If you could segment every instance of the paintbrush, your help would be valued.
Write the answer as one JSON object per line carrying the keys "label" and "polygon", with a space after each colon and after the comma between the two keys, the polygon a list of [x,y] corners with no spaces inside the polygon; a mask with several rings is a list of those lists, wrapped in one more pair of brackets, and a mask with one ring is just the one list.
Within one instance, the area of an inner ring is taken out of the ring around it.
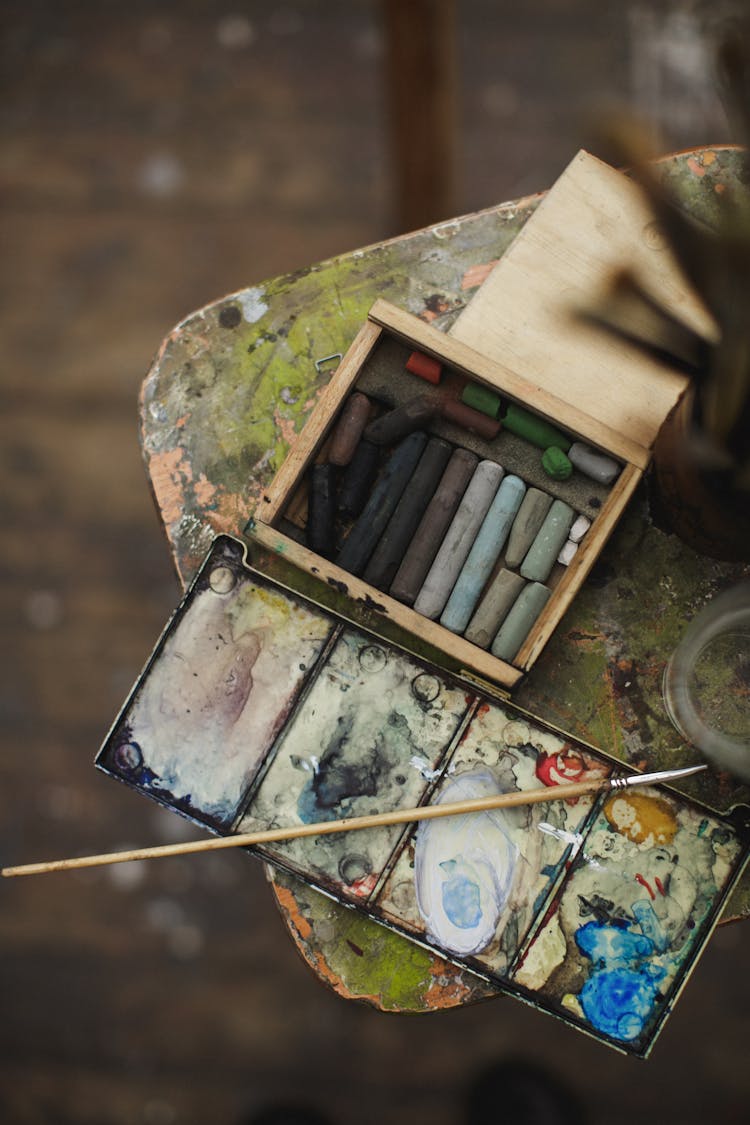
{"label": "paintbrush", "polygon": [[506,808],[558,800],[568,800],[604,791],[620,791],[639,786],[673,782],[704,770],[708,767],[703,764],[686,768],[613,778],[601,778],[564,785],[506,793],[443,804],[427,805],[409,809],[309,824],[269,829],[256,832],[89,856],[71,858],[4,868],[0,873],[4,878],[107,865],[118,863],[273,843],[312,836],[333,834]]}

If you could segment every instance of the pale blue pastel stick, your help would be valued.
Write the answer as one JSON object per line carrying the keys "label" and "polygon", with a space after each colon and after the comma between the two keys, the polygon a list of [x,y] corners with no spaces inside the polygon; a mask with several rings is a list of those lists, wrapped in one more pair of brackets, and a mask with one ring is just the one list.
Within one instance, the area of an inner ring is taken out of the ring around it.
{"label": "pale blue pastel stick", "polygon": [[440,619],[441,625],[456,633],[463,633],[469,622],[488,578],[501,552],[526,491],[526,484],[516,475],[508,475],[503,480],[490,506],[456,582]]}
{"label": "pale blue pastel stick", "polygon": [[504,469],[495,462],[486,460],[478,465],[421,588],[413,607],[417,612],[428,618],[436,619],[442,611],[504,475]]}
{"label": "pale blue pastel stick", "polygon": [[576,515],[572,508],[560,500],[555,499],[534,541],[528,551],[520,568],[521,575],[526,579],[537,582],[545,582],[549,576],[556,561],[561,548],[565,542]]}
{"label": "pale blue pastel stick", "polygon": [[492,655],[507,661],[512,661],[524,642],[537,618],[551,596],[550,589],[540,583],[532,582],[524,587],[500,628],[491,646]]}

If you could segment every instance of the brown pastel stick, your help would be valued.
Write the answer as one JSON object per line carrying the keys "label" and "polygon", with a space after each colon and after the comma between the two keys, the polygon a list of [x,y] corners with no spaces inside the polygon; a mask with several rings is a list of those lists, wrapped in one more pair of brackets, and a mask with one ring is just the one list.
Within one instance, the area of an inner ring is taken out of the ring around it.
{"label": "brown pastel stick", "polygon": [[399,567],[389,591],[394,598],[408,605],[413,605],[445,534],[454,516],[478,463],[478,456],[464,449],[455,449],[434,494],[417,527],[410,545]]}
{"label": "brown pastel stick", "polygon": [[440,403],[440,413],[443,418],[468,431],[475,434],[485,440],[489,441],[495,438],[501,430],[501,423],[457,400],[446,399]]}
{"label": "brown pastel stick", "polygon": [[350,463],[371,413],[372,405],[369,399],[360,392],[356,392],[349,397],[343,408],[334,428],[327,460],[332,464],[342,467]]}
{"label": "brown pastel stick", "polygon": [[377,445],[390,445],[399,441],[408,434],[424,429],[434,419],[440,408],[440,401],[427,395],[420,395],[376,419],[367,426],[363,437]]}

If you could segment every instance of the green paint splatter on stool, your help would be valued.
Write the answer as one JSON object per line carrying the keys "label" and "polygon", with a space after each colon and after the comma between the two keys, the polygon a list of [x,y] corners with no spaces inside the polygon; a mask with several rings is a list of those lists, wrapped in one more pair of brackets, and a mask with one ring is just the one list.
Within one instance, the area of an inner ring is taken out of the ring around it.
{"label": "green paint splatter on stool", "polygon": [[406,939],[387,930],[362,917],[352,914],[343,928],[337,928],[335,949],[326,949],[326,956],[332,968],[356,995],[377,995],[385,1008],[396,1009],[425,1006],[425,994],[432,982],[430,954]]}

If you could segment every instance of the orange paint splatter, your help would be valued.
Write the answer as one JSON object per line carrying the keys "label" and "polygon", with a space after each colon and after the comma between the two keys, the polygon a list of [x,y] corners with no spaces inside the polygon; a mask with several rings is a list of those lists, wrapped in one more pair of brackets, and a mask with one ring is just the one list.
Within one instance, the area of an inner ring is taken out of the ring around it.
{"label": "orange paint splatter", "polygon": [[213,528],[217,533],[224,533],[234,535],[246,524],[254,504],[253,499],[250,495],[244,496],[238,494],[218,491],[214,499],[215,507],[207,514]]}
{"label": "orange paint splatter", "polygon": [[496,259],[489,262],[475,265],[466,270],[461,281],[461,289],[465,290],[481,286],[499,260],[500,259]]}
{"label": "orange paint splatter", "polygon": [[432,981],[425,995],[425,1006],[429,1009],[442,1010],[462,1005],[470,997],[472,990],[466,982],[461,970],[438,958],[433,957],[431,967]]}
{"label": "orange paint splatter", "polygon": [[272,888],[280,906],[302,941],[308,941],[312,934],[312,927],[308,920],[303,916],[291,890],[274,883]]}
{"label": "orange paint splatter", "polygon": [[279,413],[278,409],[274,409],[274,422],[282,437],[289,447],[296,440],[297,433],[293,420],[285,417]]}
{"label": "orange paint splatter", "polygon": [[194,492],[196,499],[201,506],[206,506],[213,502],[217,490],[216,486],[207,480],[206,476],[202,473],[194,485]]}
{"label": "orange paint splatter", "polygon": [[149,474],[154,492],[164,523],[168,527],[180,518],[184,509],[186,485],[192,481],[192,468],[182,448],[178,447],[175,449],[152,455],[149,461]]}

